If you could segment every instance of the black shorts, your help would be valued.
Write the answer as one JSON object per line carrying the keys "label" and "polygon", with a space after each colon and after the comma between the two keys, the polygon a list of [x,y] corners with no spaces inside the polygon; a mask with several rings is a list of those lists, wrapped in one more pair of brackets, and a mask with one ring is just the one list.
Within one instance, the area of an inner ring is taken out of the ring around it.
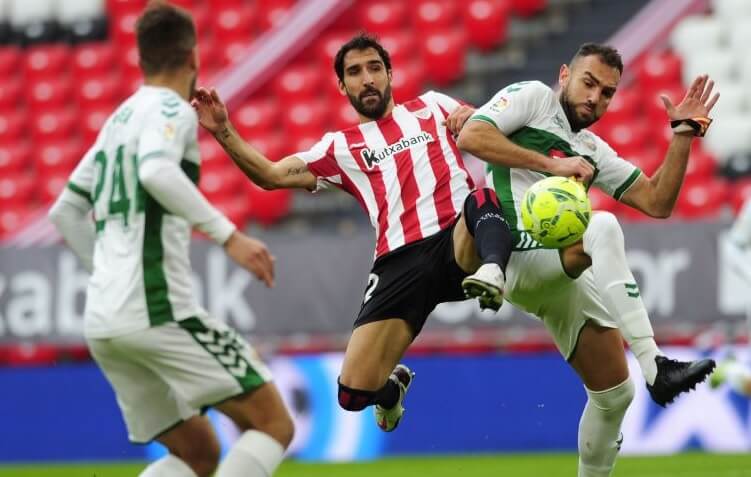
{"label": "black shorts", "polygon": [[419,334],[428,316],[439,303],[465,299],[461,284],[462,280],[468,275],[457,264],[454,257],[452,234],[456,224],[426,238],[398,248],[380,257],[375,261],[368,280],[361,309],[353,327],[376,321],[394,318],[403,319],[409,324],[415,337]]}

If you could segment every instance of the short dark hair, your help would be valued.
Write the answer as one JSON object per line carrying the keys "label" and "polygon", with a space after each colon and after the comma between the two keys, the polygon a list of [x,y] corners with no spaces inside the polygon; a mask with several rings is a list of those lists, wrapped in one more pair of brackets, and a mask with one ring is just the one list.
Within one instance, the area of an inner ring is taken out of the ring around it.
{"label": "short dark hair", "polygon": [[344,74],[344,56],[351,50],[363,50],[369,48],[375,49],[381,58],[385,66],[387,71],[392,71],[391,62],[389,54],[379,42],[376,37],[362,31],[340,47],[335,57],[334,66],[338,79],[343,82]]}
{"label": "short dark hair", "polygon": [[191,52],[196,45],[196,32],[193,20],[189,13],[182,9],[161,1],[151,3],[137,20],[136,31],[140,65],[144,74],[149,75],[174,70],[184,65]]}
{"label": "short dark hair", "polygon": [[581,45],[572,59],[571,64],[575,63],[578,58],[597,55],[602,62],[611,67],[618,69],[619,73],[623,74],[623,63],[620,53],[614,48],[608,45],[589,42]]}

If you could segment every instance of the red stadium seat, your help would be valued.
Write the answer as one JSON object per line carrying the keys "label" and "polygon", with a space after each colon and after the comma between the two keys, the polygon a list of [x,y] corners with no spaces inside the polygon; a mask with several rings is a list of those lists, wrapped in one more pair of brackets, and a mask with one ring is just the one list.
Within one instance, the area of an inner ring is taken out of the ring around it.
{"label": "red stadium seat", "polygon": [[663,103],[660,97],[661,94],[665,94],[674,104],[678,104],[685,95],[686,89],[679,85],[654,90],[646,97],[644,102],[646,109],[645,111],[649,120],[654,124],[663,123],[668,121],[668,117]]}
{"label": "red stadium seat", "polygon": [[317,40],[316,47],[316,52],[321,70],[331,73],[334,69],[334,59],[336,54],[342,45],[350,39],[357,32],[350,30],[338,31],[329,33],[325,33]]}
{"label": "red stadium seat", "polygon": [[448,33],[434,33],[426,36],[423,40],[421,47],[423,60],[426,67],[428,78],[440,86],[444,86],[460,78],[464,75],[465,66],[464,62],[465,42],[464,37],[460,31],[456,30]]}
{"label": "red stadium seat", "polygon": [[261,14],[258,20],[258,28],[260,32],[263,32],[275,28],[286,20],[290,14],[291,7],[281,3],[275,6],[260,10]]}
{"label": "red stadium seat", "polygon": [[37,198],[41,203],[46,205],[54,202],[63,190],[68,182],[69,174],[59,173],[57,174],[52,174],[45,176],[41,184],[41,186],[36,189]]}
{"label": "red stadium seat", "polygon": [[78,119],[74,111],[69,109],[60,109],[56,110],[49,110],[35,116],[31,119],[32,133],[35,140],[50,140],[70,138],[76,128]]}
{"label": "red stadium seat", "polygon": [[213,138],[206,137],[199,139],[199,145],[201,157],[201,169],[202,173],[215,173],[230,167],[232,167],[231,160],[226,154],[222,147]]}
{"label": "red stadium seat", "polygon": [[657,90],[668,88],[681,84],[681,61],[680,57],[670,52],[663,52],[661,53],[652,53],[645,56],[641,61],[637,70],[637,76],[639,84],[644,92],[653,92]]}
{"label": "red stadium seat", "polygon": [[321,73],[315,66],[293,66],[284,69],[275,79],[272,88],[276,95],[280,100],[283,107],[288,107],[296,103],[301,100],[310,100],[320,95]]}
{"label": "red stadium seat", "polygon": [[289,147],[285,155],[291,155],[300,152],[309,150],[320,141],[323,135],[323,131],[317,134],[315,133],[300,134],[292,138],[288,145]]}
{"label": "red stadium seat", "polygon": [[6,204],[18,206],[27,204],[31,198],[34,192],[34,181],[30,173],[22,173],[18,174],[12,174],[0,176],[0,202],[5,208]]}
{"label": "red stadium seat", "polygon": [[271,99],[265,98],[260,99],[253,99],[247,102],[233,113],[233,123],[242,137],[246,138],[250,140],[260,135],[268,134],[278,123],[279,113],[279,107],[277,102]]}
{"label": "red stadium seat", "polygon": [[537,14],[543,11],[546,7],[546,0],[511,0],[511,6],[513,13],[522,17],[529,17]]}
{"label": "red stadium seat", "polygon": [[210,71],[222,66],[220,59],[220,53],[218,50],[218,44],[212,36],[204,39],[199,40],[199,57],[200,67],[199,71],[202,76],[205,71]]}
{"label": "red stadium seat", "polygon": [[15,141],[10,143],[0,145],[0,178],[7,175],[19,173],[29,169],[32,156],[31,151],[31,147],[27,142],[21,141]]}
{"label": "red stadium seat", "polygon": [[732,207],[735,214],[737,214],[743,206],[747,200],[751,199],[751,176],[737,181],[733,183],[730,192],[730,204]]}
{"label": "red stadium seat", "polygon": [[[3,203],[3,207],[0,207],[0,238],[9,236],[21,229],[26,222],[27,222],[31,212],[29,204]],[[2,187],[2,179],[0,179],[0,187]]]}
{"label": "red stadium seat", "polygon": [[236,63],[244,57],[247,53],[248,49],[251,45],[251,41],[235,41],[224,45],[221,49],[221,55],[219,59],[220,66],[223,67],[229,66]]}
{"label": "red stadium seat", "polygon": [[82,139],[84,144],[89,145],[93,144],[107,119],[111,115],[115,108],[115,104],[106,105],[105,103],[82,111],[80,115],[81,123],[79,127],[82,134]]}
{"label": "red stadium seat", "polygon": [[128,48],[136,44],[135,29],[135,24],[141,12],[126,12],[112,19],[110,25],[110,36],[114,41],[118,48]]}
{"label": "red stadium seat", "polygon": [[205,41],[213,36],[213,27],[215,12],[225,8],[225,6],[211,10],[208,7],[200,5],[191,9],[191,13],[193,17],[198,37],[198,43],[202,48]]}
{"label": "red stadium seat", "polygon": [[141,75],[141,71],[139,63],[139,54],[138,49],[136,45],[131,45],[124,50],[124,60],[121,64],[122,71],[124,75],[129,77],[134,74]]}
{"label": "red stadium seat", "polygon": [[[211,4],[213,8],[217,8],[217,9],[226,7],[243,5],[245,2],[245,0],[213,0]],[[260,9],[260,4],[259,7]]]}
{"label": "red stadium seat", "polygon": [[640,169],[648,176],[652,176],[663,162],[664,154],[660,151],[654,148],[645,148],[635,153],[621,156],[635,165]]}
{"label": "red stadium seat", "polygon": [[213,11],[213,29],[215,38],[218,44],[222,44],[239,41],[248,41],[255,30],[256,18],[254,14],[255,10],[247,6],[229,6],[221,9]]}
{"label": "red stadium seat", "polygon": [[642,122],[638,121],[634,121],[616,124],[608,129],[605,135],[606,140],[613,149],[622,157],[627,157],[637,154],[642,151],[647,143],[648,131],[648,126]]}
{"label": "red stadium seat", "polygon": [[469,43],[482,50],[489,50],[504,42],[507,34],[509,10],[506,3],[496,0],[472,0],[463,5],[463,17],[464,29],[467,35]]}
{"label": "red stadium seat", "polygon": [[26,94],[27,103],[32,110],[37,112],[43,110],[60,108],[69,103],[73,86],[72,80],[66,74],[59,77],[50,77],[45,79],[41,79],[27,84]]}
{"label": "red stadium seat", "polygon": [[658,120],[650,125],[649,130],[649,136],[648,141],[656,150],[662,153],[666,152],[673,136],[673,132],[666,115],[665,118]]}
{"label": "red stadium seat", "polygon": [[615,212],[619,205],[617,201],[599,189],[594,187],[589,189],[588,194],[593,212],[594,210],[602,211]]}
{"label": "red stadium seat", "polygon": [[677,212],[680,217],[690,219],[715,217],[719,214],[727,196],[728,190],[726,182],[717,178],[713,178],[706,181],[688,182],[683,185],[682,190],[677,202]]}
{"label": "red stadium seat", "polygon": [[321,135],[325,130],[327,119],[327,109],[321,101],[315,100],[310,101],[301,101],[295,104],[290,105],[282,111],[282,123],[287,134],[298,136],[310,134],[315,135]]}
{"label": "red stadium seat", "polygon": [[11,46],[0,46],[0,78],[7,78],[17,71],[21,63],[23,54],[21,49]]}
{"label": "red stadium seat", "polygon": [[284,8],[289,9],[293,7],[297,4],[298,0],[257,0],[257,5],[259,9]]}
{"label": "red stadium seat", "polygon": [[419,34],[422,35],[449,30],[456,26],[458,17],[457,2],[449,0],[419,0],[409,8],[413,15],[413,22]]}
{"label": "red stadium seat", "polygon": [[242,173],[234,168],[224,168],[224,169],[213,171],[207,171],[201,175],[199,187],[203,194],[212,202],[237,197],[241,192],[241,184],[243,180]]}
{"label": "red stadium seat", "polygon": [[68,70],[70,61],[70,50],[67,46],[59,45],[54,45],[50,46],[35,46],[29,48],[23,58],[24,65],[23,66],[26,80],[33,80],[41,78],[56,78],[62,73]]}
{"label": "red stadium seat", "polygon": [[284,217],[289,214],[292,200],[292,191],[288,189],[280,189],[269,191],[264,190],[249,181],[248,181],[245,188],[249,209],[249,219],[260,223],[264,225],[270,225],[277,222]]}
{"label": "red stadium seat", "polygon": [[83,147],[79,141],[60,140],[43,144],[39,147],[38,152],[34,157],[34,164],[38,174],[43,175],[69,174],[75,167],[83,155]]}
{"label": "red stadium seat", "polygon": [[716,174],[717,164],[713,156],[705,151],[697,144],[695,144],[692,149],[690,154],[686,172],[686,181],[704,181],[709,180]]}
{"label": "red stadium seat", "polygon": [[18,77],[9,76],[0,80],[0,113],[4,114],[5,111],[11,112],[17,109],[23,99],[26,84]]}
{"label": "red stadium seat", "polygon": [[111,73],[113,68],[119,61],[113,45],[109,43],[86,43],[75,47],[73,54],[73,73],[75,78],[82,79],[90,75],[99,75],[105,73]]}
{"label": "red stadium seat", "polygon": [[606,112],[602,117],[600,121],[609,125],[614,125],[617,123],[627,122],[637,119],[637,114],[640,113],[642,101],[640,92],[632,89],[627,89],[619,89],[611,101]]}
{"label": "red stadium seat", "polygon": [[9,111],[0,115],[0,143],[4,144],[19,141],[24,137],[24,133],[28,126],[28,113],[23,109],[18,109],[13,111]]}
{"label": "red stadium seat", "polygon": [[128,13],[140,13],[145,7],[147,3],[147,0],[107,0],[107,11],[110,17],[114,17],[116,18]]}
{"label": "red stadium seat", "polygon": [[392,63],[392,67],[413,59],[417,45],[414,33],[407,31],[396,31],[382,34],[380,38],[381,45],[388,51]]}
{"label": "red stadium seat", "polygon": [[401,30],[405,27],[407,19],[405,3],[400,1],[386,0],[377,0],[366,3],[361,11],[362,16],[361,25],[364,30],[372,33],[379,34]]}
{"label": "red stadium seat", "polygon": [[392,72],[392,93],[396,102],[401,102],[410,100],[420,95],[423,91],[423,87],[425,79],[425,69],[419,61],[402,62],[395,65]]}
{"label": "red stadium seat", "polygon": [[53,345],[34,343],[20,343],[10,345],[5,349],[4,358],[5,364],[11,366],[45,366],[54,364],[58,361],[59,355],[57,347]]}
{"label": "red stadium seat", "polygon": [[243,194],[233,197],[224,197],[211,203],[220,211],[234,224],[241,230],[245,228],[248,219],[250,206],[245,196]]}
{"label": "red stadium seat", "polygon": [[283,158],[283,153],[286,142],[286,138],[279,132],[271,133],[271,132],[258,137],[251,138],[251,144],[269,159],[273,161],[277,161]]}
{"label": "red stadium seat", "polygon": [[122,89],[121,78],[110,74],[104,74],[96,76],[92,75],[81,79],[76,85],[75,95],[80,107],[87,108],[95,107],[104,105],[108,107],[114,104],[122,98]]}

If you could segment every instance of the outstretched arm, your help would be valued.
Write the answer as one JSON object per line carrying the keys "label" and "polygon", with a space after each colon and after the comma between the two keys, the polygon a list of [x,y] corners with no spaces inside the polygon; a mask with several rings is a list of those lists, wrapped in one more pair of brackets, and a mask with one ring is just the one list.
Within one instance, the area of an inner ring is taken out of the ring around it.
{"label": "outstretched arm", "polygon": [[210,91],[200,87],[196,92],[192,105],[197,112],[200,124],[211,133],[235,163],[249,179],[261,187],[268,190],[279,188],[304,188],[310,190],[315,190],[317,183],[317,179],[308,169],[307,164],[296,156],[289,156],[277,162],[271,161],[256,149],[242,139],[230,122],[226,106],[221,100],[214,89]]}
{"label": "outstretched arm", "polygon": [[[696,133],[692,130],[687,132],[675,132],[670,144],[664,160],[662,164],[652,177],[641,175],[634,185],[622,196],[621,201],[653,217],[660,218],[665,218],[670,216],[673,210],[682,185],[686,170],[692,140]],[[711,95],[714,83],[706,74],[696,78],[679,105],[674,106],[666,95],[661,97],[671,121],[701,117],[707,117],[719,98],[719,93]]]}

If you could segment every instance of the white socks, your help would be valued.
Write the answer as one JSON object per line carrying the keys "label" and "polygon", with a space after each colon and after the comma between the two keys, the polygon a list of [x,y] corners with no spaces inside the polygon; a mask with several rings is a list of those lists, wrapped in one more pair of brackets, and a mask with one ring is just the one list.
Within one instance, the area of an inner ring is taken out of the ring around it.
{"label": "white socks", "polygon": [[730,238],[737,244],[744,247],[751,245],[751,200],[747,200],[739,213],[730,231]]}
{"label": "white socks", "polygon": [[250,430],[242,434],[219,466],[215,477],[271,477],[273,473],[282,460],[285,449],[281,444],[268,435],[258,431]]}
{"label": "white socks", "polygon": [[635,280],[626,261],[624,237],[621,229],[614,215],[608,212],[599,212],[594,214],[583,237],[584,250],[591,258],[595,281],[600,289],[605,307],[618,325],[619,329],[639,362],[642,372],[648,384],[653,384],[657,373],[655,357],[661,354],[654,339],[654,335],[648,315]]}
{"label": "white socks", "polygon": [[592,391],[587,388],[588,400],[580,420],[578,437],[579,457],[578,477],[609,477],[614,467],[615,461],[621,442],[620,428],[626,411],[634,396],[634,385],[629,377],[626,381],[610,389],[602,391]]}
{"label": "white socks", "polygon": [[139,475],[139,477],[197,477],[197,474],[183,461],[177,457],[171,454],[169,454],[152,463],[143,470]]}

